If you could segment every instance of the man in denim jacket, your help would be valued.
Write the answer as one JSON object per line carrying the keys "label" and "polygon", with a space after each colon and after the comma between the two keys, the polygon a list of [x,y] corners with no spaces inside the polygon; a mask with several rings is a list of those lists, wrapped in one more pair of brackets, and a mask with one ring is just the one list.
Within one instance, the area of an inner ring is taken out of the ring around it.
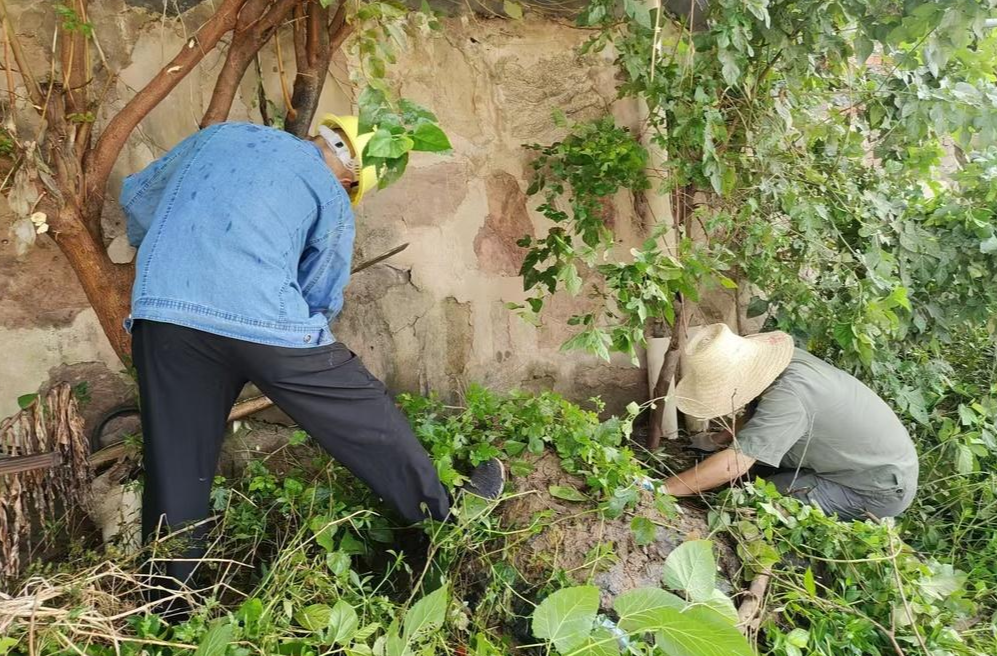
{"label": "man in denim jacket", "polygon": [[[131,314],[125,326],[133,333],[133,357],[139,380],[144,440],[143,532],[146,539],[191,524],[195,544],[184,558],[197,558],[227,415],[246,382],[254,383],[328,451],[410,522],[448,517],[449,499],[429,458],[383,386],[329,330],[329,322],[340,312],[349,275],[355,230],[353,207],[377,183],[374,168],[361,166],[362,151],[371,134],[358,134],[357,118],[328,116],[313,139],[303,140],[279,130],[243,123],[220,123],[195,133],[142,171],[126,178],[121,196],[129,240],[138,250]],[[492,460],[471,475],[470,491],[493,499],[502,491],[502,465]],[[166,574],[185,583],[194,570],[194,561],[170,561]]]}

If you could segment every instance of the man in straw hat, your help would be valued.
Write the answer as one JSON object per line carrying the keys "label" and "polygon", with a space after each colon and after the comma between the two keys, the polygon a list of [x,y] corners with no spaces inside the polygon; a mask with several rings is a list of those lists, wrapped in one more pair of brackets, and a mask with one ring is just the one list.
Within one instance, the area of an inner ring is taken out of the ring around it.
{"label": "man in straw hat", "polygon": [[913,443],[901,421],[882,399],[856,378],[795,347],[788,333],[773,332],[741,337],[731,332],[726,325],[717,324],[701,328],[690,340],[683,355],[683,377],[676,388],[677,406],[683,413],[704,419],[731,416],[748,404],[756,406],[742,429],[736,432],[731,446],[722,449],[695,467],[665,481],[667,492],[676,496],[693,495],[739,479],[757,463],[775,469],[767,478],[783,493],[811,503],[846,520],[868,516],[885,517],[898,515],[910,505],[917,488],[918,460]]}
{"label": "man in straw hat", "polygon": [[[195,133],[145,169],[125,180],[121,197],[130,242],[139,249],[128,329],[133,333],[133,354],[141,397],[144,449],[143,531],[146,538],[190,524],[195,541],[204,534],[210,493],[228,413],[244,385],[251,381],[334,456],[410,522],[448,517],[450,501],[433,465],[381,382],[368,372],[354,353],[333,338],[328,323],[340,312],[349,275],[355,230],[353,208],[377,183],[375,168],[362,165],[363,150],[372,133],[359,134],[357,118],[327,115],[313,138],[305,141],[280,130],[243,123],[220,123]],[[467,489],[483,497],[497,498],[505,475],[499,461],[489,461],[473,472]],[[184,582],[191,575],[196,562],[176,560],[168,563],[166,575]],[[201,552],[194,548],[185,557],[196,558]]]}

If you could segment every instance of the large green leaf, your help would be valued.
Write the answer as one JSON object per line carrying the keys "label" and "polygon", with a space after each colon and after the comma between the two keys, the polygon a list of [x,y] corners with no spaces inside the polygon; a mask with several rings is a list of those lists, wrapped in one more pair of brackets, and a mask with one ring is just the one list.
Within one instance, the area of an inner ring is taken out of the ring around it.
{"label": "large green leaf", "polygon": [[725,618],[732,624],[738,623],[738,612],[732,600],[720,590],[714,589],[709,598],[700,602],[705,606],[709,607]]}
{"label": "large green leaf", "polygon": [[444,132],[438,125],[428,122],[424,122],[417,125],[412,131],[410,135],[413,143],[412,150],[418,151],[435,152],[442,152],[450,150],[452,146],[447,136]]}
{"label": "large green leaf", "polygon": [[379,128],[371,138],[366,147],[366,154],[372,157],[391,159],[400,157],[413,148],[414,142],[410,137],[403,133],[393,133],[385,128]]}
{"label": "large green leaf", "polygon": [[294,619],[299,625],[308,630],[314,632],[318,632],[324,630],[329,626],[329,622],[332,610],[327,604],[313,604],[297,611],[294,615]]}
{"label": "large green leaf", "polygon": [[404,621],[404,640],[409,642],[437,629],[442,625],[445,619],[448,600],[446,586],[441,587],[421,599],[413,605],[406,615]]}
{"label": "large green leaf", "polygon": [[578,586],[561,589],[551,594],[538,605],[533,614],[532,627],[534,635],[539,638],[552,641],[557,649],[563,654],[581,645],[592,631],[592,626],[599,608],[599,589],[594,586]]}
{"label": "large green leaf", "polygon": [[690,601],[705,601],[711,597],[716,583],[716,565],[712,549],[712,542],[708,540],[694,540],[683,543],[666,558],[663,581],[667,587],[684,592]]}
{"label": "large green leaf", "polygon": [[330,629],[330,638],[333,643],[341,645],[347,645],[357,632],[359,623],[357,614],[351,605],[344,600],[340,600],[332,608],[328,621],[328,625]]}
{"label": "large green leaf", "polygon": [[572,651],[571,656],[618,656],[620,653],[620,647],[618,639],[609,629],[602,627],[598,627],[593,631],[591,635],[585,638],[581,646]]}
{"label": "large green leaf", "polygon": [[754,656],[755,652],[736,627],[711,609],[703,606],[695,606],[681,612],[670,609],[662,609],[663,626],[656,634],[656,643],[669,656]]}
{"label": "large green leaf", "polygon": [[206,632],[193,656],[223,656],[232,638],[233,628],[227,621],[215,625]]}
{"label": "large green leaf", "polygon": [[665,625],[665,621],[662,617],[662,611],[680,611],[687,605],[682,599],[671,593],[657,588],[640,588],[620,594],[614,601],[614,608],[619,616],[618,627],[630,634],[655,632]]}

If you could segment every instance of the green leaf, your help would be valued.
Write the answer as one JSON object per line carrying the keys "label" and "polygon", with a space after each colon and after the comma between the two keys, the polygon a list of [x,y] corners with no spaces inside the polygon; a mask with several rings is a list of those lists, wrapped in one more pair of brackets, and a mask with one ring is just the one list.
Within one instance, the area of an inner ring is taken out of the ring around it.
{"label": "green leaf", "polygon": [[533,472],[535,468],[533,464],[527,460],[523,459],[516,459],[509,462],[510,473],[516,477],[523,477],[527,476]]}
{"label": "green leaf", "polygon": [[316,543],[328,552],[335,552],[335,545],[333,537],[338,527],[328,516],[314,516],[310,522],[310,527],[314,534]]}
{"label": "green leaf", "polygon": [[359,625],[358,616],[354,609],[350,604],[343,600],[339,600],[333,607],[328,622],[328,626],[331,630],[330,637],[333,643],[343,646],[349,643],[356,633]]}
{"label": "green leaf", "polygon": [[656,537],[657,527],[652,521],[644,517],[634,517],[631,523],[631,529],[634,534],[636,543],[640,546],[645,546],[654,542]]}
{"label": "green leaf", "polygon": [[223,656],[232,640],[233,626],[226,621],[224,621],[211,627],[201,640],[196,651],[193,656]]}
{"label": "green leaf", "polygon": [[956,444],[956,460],[955,464],[957,473],[965,475],[972,473],[976,470],[976,458],[971,449],[966,444]]}
{"label": "green leaf", "polygon": [[817,593],[816,584],[812,568],[808,567],[804,575],[803,582],[804,588],[811,597],[816,597]]}
{"label": "green leaf", "polygon": [[406,614],[404,621],[404,637],[407,642],[417,639],[424,634],[437,630],[444,622],[448,602],[447,589],[444,585],[416,602]]}
{"label": "green leaf", "polygon": [[649,7],[644,3],[639,0],[624,0],[624,8],[627,15],[643,28],[650,29],[653,27]]}
{"label": "green leaf", "polygon": [[589,501],[588,497],[576,489],[571,487],[563,486],[553,485],[548,488],[549,495],[559,499],[576,502],[582,502]]}
{"label": "green leaf", "polygon": [[375,622],[365,626],[356,632],[353,637],[355,642],[364,642],[376,633],[380,628],[380,623]]}
{"label": "green leaf", "polygon": [[367,553],[367,549],[365,544],[350,533],[346,533],[340,540],[339,546],[339,550],[351,555],[356,554],[362,555]]}
{"label": "green leaf", "polygon": [[848,323],[839,323],[834,326],[833,332],[835,339],[842,348],[847,350],[852,348],[855,338],[854,330],[852,324]]}
{"label": "green leaf", "polygon": [[338,551],[326,554],[326,564],[329,569],[335,576],[339,576],[343,575],[350,570],[351,560],[349,554],[342,551]]}
{"label": "green leaf", "polygon": [[604,627],[597,627],[584,641],[581,646],[577,648],[572,652],[572,656],[618,656],[620,649],[619,638],[608,629]]}
{"label": "green leaf", "polygon": [[376,157],[388,159],[395,159],[400,157],[412,149],[414,142],[410,137],[404,134],[391,133],[387,128],[379,128],[371,138],[366,147],[366,154],[372,157]]}
{"label": "green leaf", "polygon": [[295,621],[304,628],[315,633],[325,630],[329,625],[332,610],[327,604],[313,604],[297,611],[294,616]]}
{"label": "green leaf", "polygon": [[578,274],[576,266],[570,263],[561,268],[561,277],[564,281],[566,290],[573,296],[575,296],[580,292],[583,283],[582,280]]}
{"label": "green leaf", "polygon": [[958,413],[961,423],[965,426],[973,426],[977,421],[977,416],[972,408],[963,404],[959,404],[958,409]]}
{"label": "green leaf", "polygon": [[943,601],[959,590],[963,588],[968,578],[966,574],[954,569],[952,565],[944,564],[933,567],[933,575],[918,582],[918,586],[923,594],[927,597],[939,601]]}
{"label": "green leaf", "polygon": [[807,647],[809,640],[809,632],[801,628],[795,628],[786,637],[787,643],[801,649]]}
{"label": "green leaf", "polygon": [[685,606],[685,602],[677,596],[662,589],[646,587],[624,592],[615,599],[613,606],[619,617],[618,626],[629,634],[636,634],[658,631],[667,621],[660,615],[663,610],[681,611]]}
{"label": "green leaf", "polygon": [[559,652],[563,654],[581,645],[592,631],[592,626],[599,608],[599,589],[594,586],[577,586],[558,590],[547,597],[538,605],[533,614],[532,623],[533,634],[538,638],[552,641]]}
{"label": "green leaf", "polygon": [[236,615],[247,627],[257,623],[263,615],[263,601],[256,596],[243,602]]}
{"label": "green leaf", "polygon": [[451,150],[452,146],[447,136],[444,132],[438,125],[428,122],[424,122],[417,125],[410,134],[412,142],[412,150],[416,151],[431,152],[442,152]]}
{"label": "green leaf", "polygon": [[766,313],[769,308],[769,301],[765,299],[756,296],[751,298],[747,307],[746,312],[747,318],[756,318]]}
{"label": "green leaf", "polygon": [[665,562],[663,581],[667,587],[684,592],[691,601],[704,601],[709,598],[715,588],[716,578],[716,565],[712,549],[712,542],[708,540],[692,540],[684,543],[670,553]]}
{"label": "green leaf", "polygon": [[522,5],[512,0],[504,0],[503,7],[504,12],[511,18],[517,20],[521,20],[523,17],[523,10]]}
{"label": "green leaf", "polygon": [[17,403],[20,409],[24,410],[28,408],[35,400],[39,398],[39,394],[34,393],[20,396],[17,399]]}
{"label": "green leaf", "polygon": [[739,620],[738,612],[733,602],[728,596],[718,589],[714,589],[710,597],[702,602],[703,605],[712,609],[732,624],[736,624]]}
{"label": "green leaf", "polygon": [[8,636],[0,638],[0,656],[6,656],[6,654],[10,652],[11,649],[19,643],[20,640]]}
{"label": "green leaf", "polygon": [[870,39],[863,34],[856,35],[853,45],[856,58],[859,64],[864,64],[872,54],[874,44]]}
{"label": "green leaf", "polygon": [[657,644],[668,656],[755,656],[755,652],[745,638],[734,625],[708,607],[695,606],[681,612],[667,609],[664,614],[667,624],[655,634]]}

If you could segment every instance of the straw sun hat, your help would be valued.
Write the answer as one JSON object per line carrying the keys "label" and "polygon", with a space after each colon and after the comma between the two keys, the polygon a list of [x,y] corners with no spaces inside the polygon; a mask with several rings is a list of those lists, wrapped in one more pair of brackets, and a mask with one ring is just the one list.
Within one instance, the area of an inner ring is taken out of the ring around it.
{"label": "straw sun hat", "polygon": [[691,338],[682,356],[682,367],[684,374],[676,388],[676,400],[679,411],[705,420],[732,413],[757,397],[787,368],[793,355],[794,345],[791,336],[782,332],[770,332],[742,337],[735,334],[724,324],[713,324],[702,328]]}

